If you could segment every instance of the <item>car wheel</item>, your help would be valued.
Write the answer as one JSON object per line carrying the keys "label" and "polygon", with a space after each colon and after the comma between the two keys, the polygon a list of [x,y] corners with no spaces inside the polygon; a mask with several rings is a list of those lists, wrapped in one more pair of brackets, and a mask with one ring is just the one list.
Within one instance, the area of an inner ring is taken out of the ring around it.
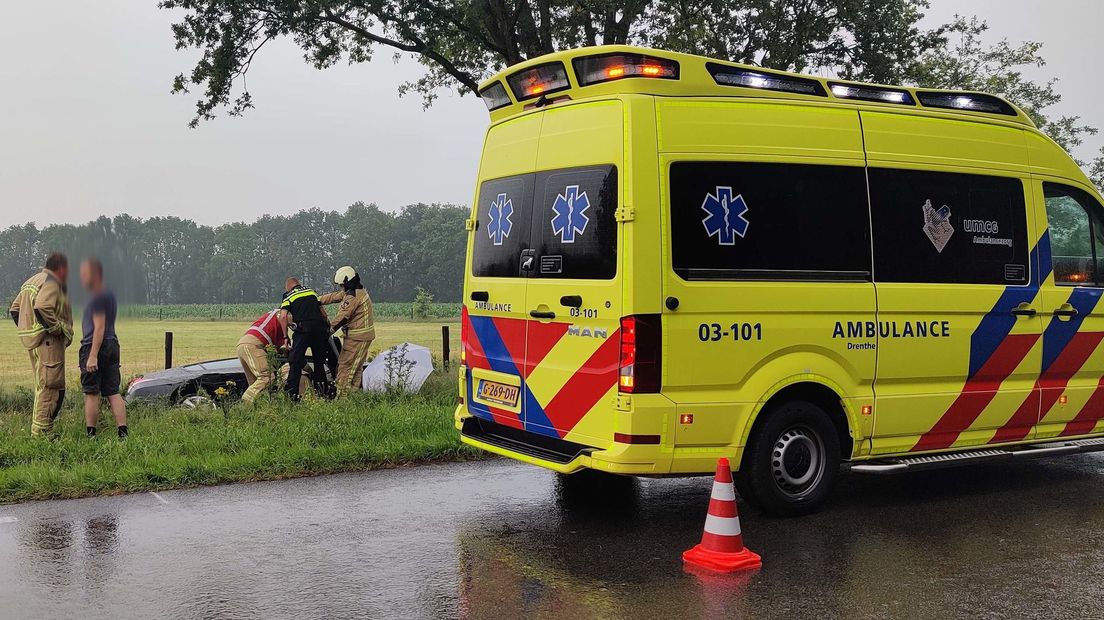
{"label": "car wheel", "polygon": [[215,408],[214,402],[208,397],[204,395],[194,394],[184,398],[179,402],[180,407],[187,409],[211,409]]}
{"label": "car wheel", "polygon": [[826,412],[815,404],[805,401],[789,401],[762,413],[765,417],[757,427],[749,441],[739,474],[741,491],[746,491],[747,498],[768,514],[779,516],[796,516],[808,514],[820,508],[831,491],[840,463],[840,451],[837,433]]}

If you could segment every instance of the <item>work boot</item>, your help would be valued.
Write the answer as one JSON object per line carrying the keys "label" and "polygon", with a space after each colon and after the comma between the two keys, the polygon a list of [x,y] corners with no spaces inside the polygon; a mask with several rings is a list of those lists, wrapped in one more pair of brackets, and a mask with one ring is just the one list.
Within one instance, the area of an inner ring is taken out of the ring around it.
{"label": "work boot", "polygon": [[125,440],[128,436],[128,425],[123,425],[118,427],[118,439]]}
{"label": "work boot", "polygon": [[86,434],[88,438],[93,439],[96,437],[97,428],[94,426],[86,426]]}

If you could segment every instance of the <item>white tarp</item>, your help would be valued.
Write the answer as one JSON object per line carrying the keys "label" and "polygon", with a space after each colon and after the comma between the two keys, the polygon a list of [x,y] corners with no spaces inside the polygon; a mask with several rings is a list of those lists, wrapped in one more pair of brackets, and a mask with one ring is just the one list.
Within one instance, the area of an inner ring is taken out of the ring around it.
{"label": "white tarp", "polygon": [[[362,386],[365,391],[382,392],[392,389],[403,389],[412,394],[420,390],[433,370],[432,354],[428,348],[409,343],[404,343],[381,353],[365,367]],[[389,368],[388,362],[394,356]]]}

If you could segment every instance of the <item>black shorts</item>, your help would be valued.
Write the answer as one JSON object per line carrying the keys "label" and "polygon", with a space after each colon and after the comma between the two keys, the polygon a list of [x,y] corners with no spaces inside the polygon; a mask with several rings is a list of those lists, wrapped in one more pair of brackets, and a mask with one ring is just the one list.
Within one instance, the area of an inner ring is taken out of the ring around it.
{"label": "black shorts", "polygon": [[98,357],[98,369],[94,372],[87,372],[86,367],[91,345],[82,345],[79,351],[79,366],[81,370],[80,381],[83,394],[98,395],[105,397],[119,395],[121,386],[120,363],[120,348],[117,340],[105,340],[101,345]]}

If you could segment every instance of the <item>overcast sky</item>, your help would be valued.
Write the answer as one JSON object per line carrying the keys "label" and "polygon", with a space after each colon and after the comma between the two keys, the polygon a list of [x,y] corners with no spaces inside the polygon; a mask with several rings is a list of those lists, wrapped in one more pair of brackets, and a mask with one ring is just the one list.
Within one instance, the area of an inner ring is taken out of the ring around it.
{"label": "overcast sky", "polygon": [[[264,48],[248,76],[256,107],[241,118],[220,117],[193,130],[186,128],[194,107],[193,98],[168,94],[172,75],[190,70],[194,56],[174,50],[169,26],[174,15],[156,8],[156,0],[0,1],[0,216],[0,227],[21,223],[83,222],[102,214],[129,213],[136,216],[176,215],[211,224],[253,219],[265,213],[284,214],[311,207],[339,210],[360,199],[391,210],[413,202],[469,203],[487,114],[480,100],[446,94],[426,112],[416,97],[398,98],[397,85],[418,69],[412,62],[395,65],[383,50],[372,63],[318,71],[306,65],[295,47],[285,40]],[[1042,40],[1048,65],[1040,75],[1058,77],[1064,100],[1055,112],[1083,115],[1085,122],[1104,128],[1104,91],[1100,66],[1104,58],[1104,3],[1100,0],[931,0],[930,25],[949,20],[956,12],[978,15],[990,21],[992,38]],[[1078,154],[1086,158],[1104,143],[1098,136]]]}

